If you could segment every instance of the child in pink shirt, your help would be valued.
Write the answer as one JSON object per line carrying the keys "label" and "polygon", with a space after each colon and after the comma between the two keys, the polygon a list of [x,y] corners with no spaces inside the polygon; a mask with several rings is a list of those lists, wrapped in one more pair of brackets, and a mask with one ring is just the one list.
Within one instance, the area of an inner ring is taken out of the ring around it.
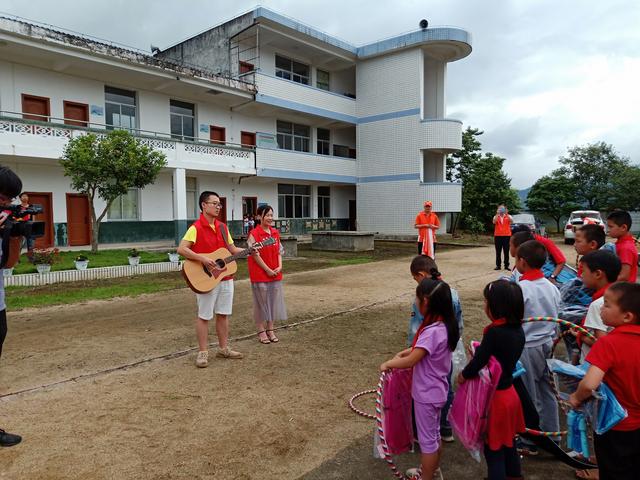
{"label": "child in pink shirt", "polygon": [[383,363],[380,367],[381,372],[394,368],[413,368],[412,395],[419,442],[422,454],[421,458],[422,478],[431,479],[439,469],[441,451],[440,428],[440,413],[447,400],[448,386],[448,376],[451,369],[452,353],[459,339],[459,327],[453,310],[450,287],[444,282],[435,278],[426,278],[419,283],[416,292],[416,303],[424,320],[415,336],[412,347],[397,354],[394,358]]}

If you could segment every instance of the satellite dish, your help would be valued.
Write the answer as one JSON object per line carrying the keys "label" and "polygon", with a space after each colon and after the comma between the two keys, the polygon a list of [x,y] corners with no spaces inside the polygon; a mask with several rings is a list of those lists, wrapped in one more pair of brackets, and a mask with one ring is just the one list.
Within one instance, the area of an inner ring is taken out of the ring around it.
{"label": "satellite dish", "polygon": [[419,23],[420,28],[423,29],[427,29],[428,25],[428,21],[426,19],[422,19]]}

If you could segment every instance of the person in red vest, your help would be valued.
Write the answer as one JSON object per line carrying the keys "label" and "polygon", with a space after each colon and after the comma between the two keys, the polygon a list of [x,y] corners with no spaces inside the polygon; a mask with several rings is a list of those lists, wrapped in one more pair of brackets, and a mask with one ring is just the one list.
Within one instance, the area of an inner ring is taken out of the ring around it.
{"label": "person in red vest", "polygon": [[437,214],[432,211],[432,201],[425,201],[423,205],[424,210],[417,214],[415,221],[414,228],[418,229],[418,254],[429,256],[435,259],[436,242],[437,242],[435,233],[440,227],[440,222]]}
{"label": "person in red vest", "polygon": [[[201,262],[203,266],[212,271],[217,269],[215,262],[204,255],[215,251],[220,248],[227,248],[233,255],[243,250],[235,246],[232,239],[227,226],[218,220],[222,206],[219,195],[211,191],[205,191],[200,194],[199,201],[201,212],[200,218],[190,226],[180,243],[177,252],[185,258]],[[229,276],[224,278],[212,291],[204,294],[197,294],[198,316],[196,322],[196,328],[199,350],[196,360],[196,366],[203,368],[208,366],[208,340],[209,322],[215,314],[216,320],[216,330],[219,346],[215,356],[223,358],[238,359],[244,357],[241,353],[231,350],[228,344],[229,330],[229,323],[228,316],[232,314],[234,288],[233,277]]]}
{"label": "person in red vest", "polygon": [[282,249],[278,231],[272,227],[273,221],[273,208],[268,205],[261,205],[257,211],[258,225],[249,234],[247,242],[250,247],[257,242],[262,242],[270,238],[274,239],[275,243],[254,252],[248,259],[248,268],[253,296],[253,312],[258,334],[259,341],[264,344],[277,343],[279,340],[274,331],[274,321],[287,320],[287,315],[282,286]]}
{"label": "person in red vest", "polygon": [[496,214],[493,218],[494,230],[494,240],[496,256],[496,266],[494,270],[500,270],[501,260],[501,252],[503,255],[503,261],[505,270],[509,270],[509,245],[511,234],[512,217],[508,213],[508,211],[505,205],[499,205]]}

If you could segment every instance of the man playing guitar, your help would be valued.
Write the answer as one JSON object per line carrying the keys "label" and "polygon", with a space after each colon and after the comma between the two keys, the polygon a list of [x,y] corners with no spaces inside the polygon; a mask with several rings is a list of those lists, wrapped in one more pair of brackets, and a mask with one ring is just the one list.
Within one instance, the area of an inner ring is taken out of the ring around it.
{"label": "man playing guitar", "polygon": [[[200,218],[190,226],[180,243],[177,252],[185,258],[201,262],[209,271],[214,272],[219,269],[214,260],[202,255],[210,253],[220,248],[227,248],[232,255],[243,251],[235,246],[226,225],[218,220],[222,206],[219,195],[211,191],[205,191],[200,194],[199,201],[201,212]],[[229,330],[228,316],[232,314],[234,288],[233,277],[228,275],[214,289],[207,293],[197,294],[198,316],[196,320],[196,328],[199,350],[196,360],[196,366],[201,368],[208,367],[208,340],[209,322],[215,314],[216,322],[216,330],[219,346],[215,356],[223,358],[238,359],[243,357],[242,353],[231,350],[228,344]]]}

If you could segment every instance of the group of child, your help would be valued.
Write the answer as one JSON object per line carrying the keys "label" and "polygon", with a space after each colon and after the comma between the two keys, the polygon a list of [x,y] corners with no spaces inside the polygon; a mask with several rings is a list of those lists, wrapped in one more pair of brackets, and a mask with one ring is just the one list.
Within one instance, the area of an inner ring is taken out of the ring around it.
{"label": "group of child", "polygon": [[[489,321],[474,355],[456,379],[459,384],[476,377],[492,356],[499,362],[502,372],[489,409],[484,451],[489,480],[522,478],[519,453],[537,454],[535,446],[516,442],[517,435],[525,431],[522,403],[513,386],[513,371],[519,359],[525,368],[522,381],[540,417],[542,431],[555,432],[559,430],[558,404],[549,380],[547,361],[551,356],[557,329],[553,322],[522,322],[529,317],[558,317],[562,299],[555,281],[557,270],[553,267],[551,280],[545,277],[542,268],[551,256],[544,245],[528,230],[511,235],[510,250],[516,265],[511,277],[490,282],[484,289],[484,309]],[[640,479],[640,285],[636,283],[638,255],[633,238],[630,234],[631,218],[628,212],[615,211],[608,218],[609,234],[617,240],[614,253],[604,247],[604,232],[599,225],[585,225],[576,232],[575,249],[581,256],[578,273],[593,299],[582,325],[595,334],[595,342],[574,332],[581,347],[582,357],[590,366],[578,389],[569,400],[574,409],[589,399],[601,382],[606,382],[628,414],[625,419],[602,435],[593,434],[600,479]],[[430,257],[418,256],[411,262],[411,274],[418,285],[409,330],[409,347],[381,365],[382,372],[394,368],[413,368],[412,394],[417,436],[421,451],[421,474],[423,479],[442,478],[440,467],[441,441],[452,440],[447,414],[452,398],[452,354],[463,331],[462,312],[457,293],[442,278],[434,261]],[[407,475],[419,475],[417,468]],[[578,476],[593,475],[577,471]]]}

